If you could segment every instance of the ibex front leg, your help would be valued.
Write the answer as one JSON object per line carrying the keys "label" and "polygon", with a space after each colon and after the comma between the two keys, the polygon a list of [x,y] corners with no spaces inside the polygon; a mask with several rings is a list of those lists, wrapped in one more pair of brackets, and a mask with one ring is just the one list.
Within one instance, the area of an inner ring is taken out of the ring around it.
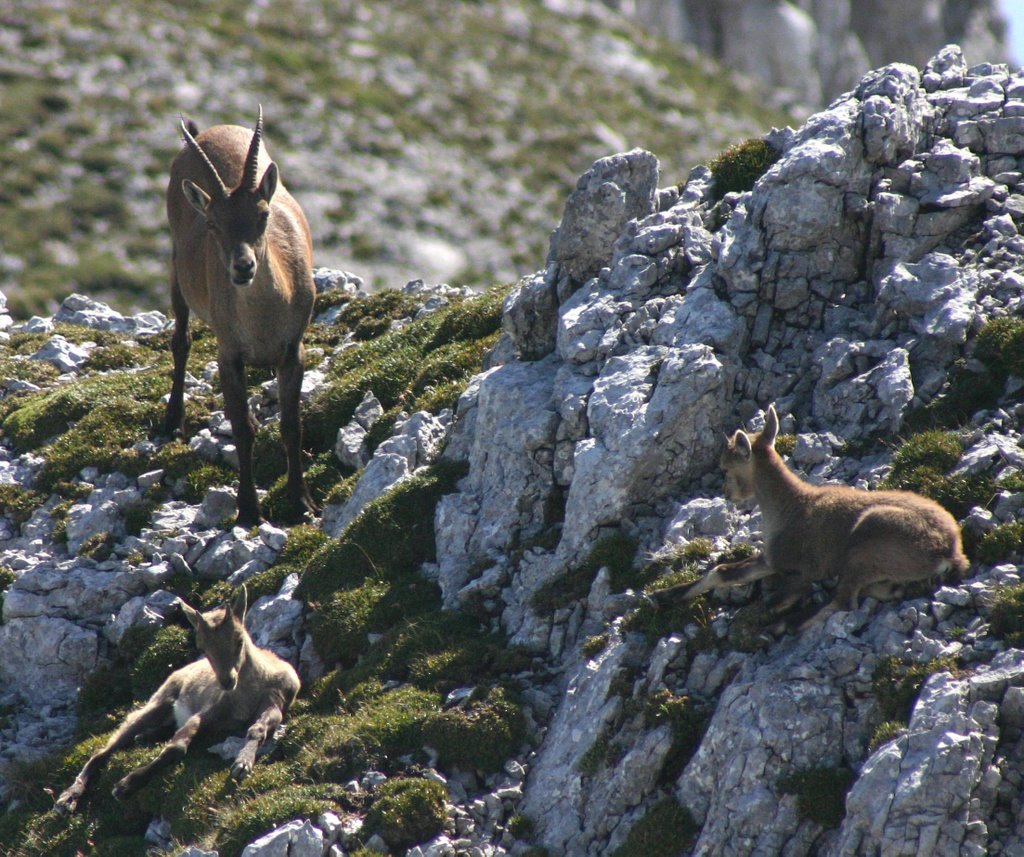
{"label": "ibex front leg", "polygon": [[175,326],[171,342],[173,361],[172,386],[165,414],[164,433],[171,438],[176,434],[184,435],[184,382],[187,360],[190,352],[191,338],[189,331],[190,310],[181,292],[175,269],[175,262],[172,258],[171,267],[171,291],[172,307],[175,319]]}
{"label": "ibex front leg", "polygon": [[277,368],[278,392],[281,418],[280,429],[287,460],[287,490],[290,503],[297,516],[306,513],[314,515],[320,511],[311,496],[303,474],[302,457],[300,408],[301,388],[304,370],[302,343],[289,347],[285,358]]}
{"label": "ibex front leg", "polygon": [[254,766],[257,752],[264,742],[273,735],[283,720],[283,714],[280,705],[275,702],[267,702],[256,720],[248,729],[245,742],[232,765],[231,774],[234,779],[241,780],[250,774]]}
{"label": "ibex front leg", "polygon": [[249,408],[246,396],[246,378],[245,367],[241,357],[233,357],[221,353],[217,359],[225,406],[225,412],[231,424],[239,459],[239,486],[237,498],[237,525],[246,528],[257,525],[260,520],[259,504],[254,483],[252,453],[255,434],[257,426]]}
{"label": "ibex front leg", "polygon": [[659,604],[671,604],[681,600],[691,600],[713,589],[726,588],[745,584],[775,574],[774,570],[765,560],[761,553],[751,557],[732,562],[718,564],[703,577],[694,582],[681,584],[651,593],[653,598]]}

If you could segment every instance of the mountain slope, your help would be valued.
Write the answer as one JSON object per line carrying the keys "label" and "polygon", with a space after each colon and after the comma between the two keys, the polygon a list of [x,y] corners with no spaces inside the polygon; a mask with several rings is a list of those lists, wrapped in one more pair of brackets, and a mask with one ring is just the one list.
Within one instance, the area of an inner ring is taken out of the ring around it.
{"label": "mountain slope", "polygon": [[440,2],[336,3],[325,0],[289,0],[228,13],[214,5],[124,0],[101,8],[49,1],[10,8],[4,15],[0,66],[0,137],[9,141],[0,156],[6,179],[0,191],[0,285],[18,314],[57,303],[74,290],[93,294],[121,307],[163,308],[167,240],[163,203],[167,164],[179,142],[177,114],[191,115],[202,126],[225,122],[252,125],[259,102],[265,107],[268,145],[312,223],[317,263],[354,270],[372,285],[400,286],[413,276],[483,286],[533,270],[545,259],[547,233],[574,178],[596,157],[639,145],[661,157],[665,175],[683,178],[690,165],[786,117],[761,106],[756,95],[713,64],[687,51],[669,47],[601,7],[522,0],[510,3]]}

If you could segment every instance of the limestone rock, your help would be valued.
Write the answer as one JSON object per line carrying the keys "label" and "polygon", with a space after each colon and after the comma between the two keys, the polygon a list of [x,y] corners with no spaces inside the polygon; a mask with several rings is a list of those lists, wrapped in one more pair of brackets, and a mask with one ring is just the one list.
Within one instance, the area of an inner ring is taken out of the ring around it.
{"label": "limestone rock", "polygon": [[597,161],[578,181],[576,187],[567,200],[561,223],[552,237],[549,258],[574,281],[581,283],[596,275],[610,260],[610,248],[628,221],[642,217],[654,211],[658,174],[658,162],[651,153],[636,149],[624,154],[614,155]]}
{"label": "limestone rock", "polygon": [[446,605],[454,606],[457,593],[466,582],[469,569],[481,559],[504,549],[517,535],[537,533],[545,524],[545,508],[555,489],[550,459],[558,421],[552,398],[554,359],[550,357],[531,363],[512,363],[490,370],[480,379],[472,440],[469,453],[470,472],[457,493],[441,498],[435,514],[441,589]]}
{"label": "limestone rock", "polygon": [[266,834],[245,847],[242,852],[242,857],[322,857],[325,847],[323,832],[306,820],[299,819],[287,823]]}
{"label": "limestone rock", "polygon": [[65,337],[59,334],[54,334],[48,342],[31,355],[31,359],[48,362],[62,372],[71,372],[75,370],[88,360],[91,349],[68,341]]}

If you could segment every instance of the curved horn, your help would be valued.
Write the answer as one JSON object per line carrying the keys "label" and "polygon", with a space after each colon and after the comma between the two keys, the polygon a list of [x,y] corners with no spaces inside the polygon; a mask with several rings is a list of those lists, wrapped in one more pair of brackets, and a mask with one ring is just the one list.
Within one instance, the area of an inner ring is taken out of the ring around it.
{"label": "curved horn", "polygon": [[255,190],[258,185],[258,177],[257,173],[259,153],[262,134],[263,116],[260,104],[258,118],[246,158],[243,176],[240,186],[249,190]]}
{"label": "curved horn", "polygon": [[186,143],[189,147],[199,158],[206,168],[215,190],[222,197],[228,197],[228,191],[217,170],[201,147],[195,139],[183,117],[181,120],[181,129]]}

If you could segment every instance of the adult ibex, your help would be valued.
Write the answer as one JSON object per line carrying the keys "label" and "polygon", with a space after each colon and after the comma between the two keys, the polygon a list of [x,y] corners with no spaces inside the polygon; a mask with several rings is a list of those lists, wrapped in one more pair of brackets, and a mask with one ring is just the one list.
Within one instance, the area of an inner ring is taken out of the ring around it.
{"label": "adult ibex", "polygon": [[262,107],[254,132],[234,125],[217,125],[194,137],[195,125],[180,123],[186,144],[173,161],[166,202],[172,241],[171,296],[176,325],[171,343],[174,361],[172,388],[165,415],[165,432],[184,434],[183,392],[186,363],[191,343],[188,325],[191,310],[211,327],[217,338],[220,382],[239,457],[238,526],[249,527],[259,522],[259,505],[252,473],[252,447],[257,426],[246,401],[246,364],[276,367],[281,418],[281,434],[286,453],[288,498],[296,511],[316,512],[302,473],[299,404],[304,367],[302,337],[311,316],[315,293],[312,277],[312,243],[303,211],[279,180],[279,171],[262,144]]}
{"label": "adult ibex", "polygon": [[130,714],[102,748],[90,757],[71,786],[60,795],[54,808],[61,812],[73,813],[93,778],[114,752],[129,746],[137,740],[176,727],[172,738],[152,761],[128,773],[115,786],[113,794],[120,799],[140,787],[159,770],[184,757],[192,740],[202,731],[232,732],[247,728],[246,739],[230,770],[234,779],[242,779],[251,772],[259,746],[274,733],[300,689],[300,681],[293,667],[270,651],[257,647],[244,627],[247,596],[244,586],[231,604],[201,613],[183,604],[185,615],[196,631],[196,642],[206,656],[172,673],[143,707]]}
{"label": "adult ibex", "polygon": [[734,502],[755,496],[763,515],[763,553],[743,560],[717,565],[700,580],[656,592],[655,602],[670,603],[678,598],[691,599],[710,590],[744,584],[773,574],[782,577],[782,589],[773,608],[781,614],[809,594],[814,581],[836,579],[836,595],[825,606],[804,608],[793,622],[800,630],[836,611],[856,608],[861,591],[872,586],[872,594],[880,594],[889,585],[932,578],[950,571],[959,576],[970,566],[963,552],[960,529],[951,515],[934,501],[907,491],[865,491],[837,485],[812,486],[787,469],[774,447],[779,425],[774,405],[768,411],[764,430],[751,436],[739,430],[728,440],[720,460],[725,472],[725,495]]}

